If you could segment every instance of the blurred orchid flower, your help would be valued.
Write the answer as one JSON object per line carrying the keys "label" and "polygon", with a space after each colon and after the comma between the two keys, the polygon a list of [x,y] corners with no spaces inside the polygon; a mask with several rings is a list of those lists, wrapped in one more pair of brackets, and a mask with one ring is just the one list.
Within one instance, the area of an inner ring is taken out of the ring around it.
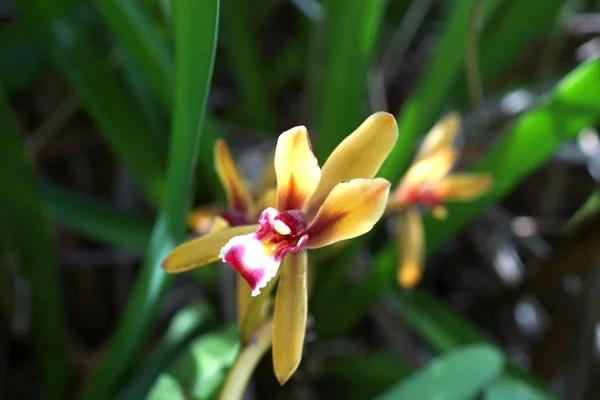
{"label": "blurred orchid flower", "polygon": [[[214,161],[217,175],[224,189],[226,198],[226,209],[213,205],[200,206],[188,215],[188,226],[195,232],[201,235],[222,230],[231,227],[251,225],[251,221],[256,221],[261,210],[266,208],[275,206],[276,182],[274,175],[273,162],[265,162],[265,168],[262,175],[262,179],[256,191],[252,192],[247,182],[241,174],[224,140],[220,139],[215,142],[214,149]],[[251,300],[249,287],[240,275],[236,283],[237,301],[236,309],[238,325],[242,325]],[[261,325],[265,320],[265,313],[261,313],[260,320],[254,325]]]}
{"label": "blurred orchid flower", "polygon": [[435,125],[425,138],[411,166],[389,198],[388,211],[398,211],[397,224],[399,235],[399,248],[401,255],[397,278],[400,285],[407,288],[413,287],[420,281],[423,271],[425,245],[424,231],[421,218],[421,208],[429,209],[435,218],[444,219],[448,213],[443,204],[448,201],[469,202],[485,194],[492,187],[493,177],[489,174],[465,173],[449,174],[457,156],[453,144],[460,126],[460,116],[455,113],[450,113]]}
{"label": "blurred orchid flower", "polygon": [[177,247],[164,259],[163,268],[168,272],[180,272],[221,259],[232,265],[247,282],[254,296],[271,289],[276,276],[280,276],[274,305],[273,326],[273,363],[276,376],[281,384],[285,383],[296,370],[301,360],[306,326],[307,308],[307,249],[320,248],[343,240],[350,239],[368,232],[381,217],[385,209],[391,184],[382,178],[373,178],[397,140],[397,123],[392,115],[381,112],[372,115],[334,150],[321,169],[313,153],[307,130],[302,126],[292,128],[279,136],[275,153],[274,164],[277,180],[276,207],[265,207],[258,219],[258,225],[227,228],[192,240]]}

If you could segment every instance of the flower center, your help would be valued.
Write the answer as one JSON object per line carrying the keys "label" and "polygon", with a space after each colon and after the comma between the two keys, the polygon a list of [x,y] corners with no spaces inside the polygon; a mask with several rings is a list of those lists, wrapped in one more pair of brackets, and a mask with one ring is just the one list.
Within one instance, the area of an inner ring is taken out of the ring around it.
{"label": "flower center", "polygon": [[268,208],[260,215],[259,222],[261,229],[256,232],[255,236],[263,245],[277,260],[281,260],[288,252],[296,252],[302,248],[308,239],[308,235],[305,234],[306,226],[306,219],[301,210],[288,210],[281,212],[273,208]]}

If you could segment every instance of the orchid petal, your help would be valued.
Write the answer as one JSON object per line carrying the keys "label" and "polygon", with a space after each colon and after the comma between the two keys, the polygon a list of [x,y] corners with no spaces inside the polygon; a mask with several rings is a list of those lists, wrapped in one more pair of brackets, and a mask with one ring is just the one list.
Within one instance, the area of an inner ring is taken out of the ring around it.
{"label": "orchid petal", "polygon": [[272,246],[266,245],[259,240],[255,232],[250,234],[232,237],[222,249],[219,258],[226,262],[235,268],[238,273],[243,277],[250,287],[252,296],[257,296],[260,292],[277,273],[281,260],[280,258],[275,256],[272,250]]}
{"label": "orchid petal", "polygon": [[429,131],[419,149],[414,162],[422,160],[426,158],[434,156],[441,150],[448,148],[453,148],[453,144],[460,127],[460,115],[455,112],[451,112],[442,119]]}
{"label": "orchid petal", "polygon": [[423,272],[424,254],[424,232],[419,207],[413,206],[407,207],[405,211],[399,214],[397,218],[399,241],[399,248],[401,252],[400,264],[397,275],[398,283],[405,288],[413,288],[420,280]]}
{"label": "orchid petal", "polygon": [[177,273],[186,271],[195,267],[199,267],[217,261],[222,247],[233,237],[255,231],[260,228],[257,224],[226,229],[199,237],[178,246],[170,252],[164,260],[162,266],[165,271],[171,273]]}
{"label": "orchid petal", "polygon": [[277,180],[277,209],[282,210],[302,209],[308,198],[312,195],[318,184],[321,176],[321,171],[316,158],[313,153],[307,130],[304,126],[300,126],[291,129],[281,134],[278,140],[275,155],[274,163]]}
{"label": "orchid petal", "polygon": [[214,149],[214,156],[216,172],[221,182],[226,194],[227,202],[227,210],[233,210],[240,211],[248,215],[252,207],[252,201],[248,187],[245,181],[241,176],[226,144],[221,138],[215,142]]}
{"label": "orchid petal", "polygon": [[273,364],[276,377],[282,386],[297,369],[301,360],[306,327],[307,309],[307,253],[305,249],[295,253],[289,254],[284,258],[279,285],[277,291],[274,309],[273,346]]}
{"label": "orchid petal", "polygon": [[406,194],[411,192],[422,185],[427,185],[432,186],[436,184],[441,180],[448,175],[456,158],[456,153],[454,149],[450,148],[446,148],[437,152],[435,156],[424,159],[412,165],[402,179],[393,197],[397,202],[402,203]]}
{"label": "orchid petal", "polygon": [[372,179],[354,179],[350,181],[340,183],[334,187],[306,231],[308,238],[306,248],[319,248],[343,240],[350,239],[368,232],[381,217],[385,209],[390,188],[390,184],[387,180],[380,178]]}
{"label": "orchid petal", "polygon": [[321,179],[317,188],[305,208],[305,213],[309,221],[314,217],[334,186],[340,182],[360,178],[373,178],[391,151],[398,137],[398,127],[395,119],[391,114],[384,112],[378,112],[368,118],[351,134],[342,141],[331,154],[323,166]]}
{"label": "orchid petal", "polygon": [[470,201],[480,197],[488,191],[489,191],[493,183],[493,176],[490,174],[462,173],[451,175],[445,178],[438,183],[435,188],[435,192],[439,197],[445,201]]}

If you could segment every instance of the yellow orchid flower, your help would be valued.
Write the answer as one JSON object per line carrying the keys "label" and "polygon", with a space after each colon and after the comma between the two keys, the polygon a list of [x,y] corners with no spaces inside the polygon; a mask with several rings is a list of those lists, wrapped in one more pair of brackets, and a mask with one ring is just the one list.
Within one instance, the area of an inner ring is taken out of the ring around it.
{"label": "yellow orchid flower", "polygon": [[399,247],[401,255],[397,278],[400,285],[407,288],[413,287],[421,280],[424,261],[424,231],[421,219],[421,207],[428,208],[437,219],[444,219],[448,213],[443,204],[448,201],[468,202],[485,194],[492,187],[493,177],[489,174],[463,173],[449,174],[457,156],[453,144],[460,125],[460,116],[456,113],[450,113],[435,125],[425,138],[412,165],[390,196],[387,211],[400,211],[397,216],[397,225],[399,233]]}
{"label": "yellow orchid flower", "polygon": [[373,178],[395,143],[398,135],[396,121],[391,114],[381,112],[372,115],[334,150],[321,169],[313,153],[307,130],[302,126],[293,128],[279,135],[274,160],[277,184],[276,195],[276,208],[268,207],[261,212],[257,225],[227,228],[192,240],[177,247],[163,260],[163,268],[168,272],[180,272],[221,259],[233,266],[246,281],[255,297],[278,274],[279,283],[275,299],[273,321],[273,362],[275,374],[281,384],[285,383],[297,368],[301,360],[307,317],[307,249],[315,249],[367,233],[382,216],[388,199],[390,183],[382,178]]}
{"label": "yellow orchid flower", "polygon": [[253,194],[248,184],[239,171],[224,140],[220,139],[215,142],[214,149],[214,159],[217,175],[225,191],[227,204],[225,209],[212,204],[198,207],[189,214],[187,219],[190,229],[199,234],[205,234],[213,231],[213,224],[217,222],[216,230],[222,228],[222,220],[214,218],[219,217],[227,222],[228,226],[250,225],[257,217],[256,212],[270,206],[275,206],[275,190],[276,182],[273,176],[274,173],[272,163],[266,163],[261,182],[257,190]]}
{"label": "yellow orchid flower", "polygon": [[[251,221],[258,219],[257,210],[275,206],[275,190],[276,180],[272,177],[274,173],[272,163],[266,163],[259,189],[252,193],[247,182],[240,173],[224,140],[220,139],[215,142],[214,149],[214,159],[217,175],[224,189],[227,203],[225,209],[212,204],[198,207],[188,215],[188,226],[195,232],[201,235],[231,227],[251,225]],[[250,290],[242,277],[238,276],[236,284],[237,298],[236,312],[238,325],[242,326],[250,301]],[[265,318],[262,314],[256,324],[260,326],[264,322]]]}

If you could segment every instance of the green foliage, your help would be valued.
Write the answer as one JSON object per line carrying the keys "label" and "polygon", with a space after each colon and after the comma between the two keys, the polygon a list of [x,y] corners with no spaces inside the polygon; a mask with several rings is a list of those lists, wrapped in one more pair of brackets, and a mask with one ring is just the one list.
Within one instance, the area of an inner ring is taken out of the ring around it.
{"label": "green foliage", "polygon": [[65,325],[56,240],[38,193],[33,168],[21,140],[17,122],[14,118],[5,92],[0,87],[0,118],[3,130],[0,139],[0,198],[1,220],[8,223],[14,239],[14,272],[21,271],[31,288],[31,324],[29,328],[29,334],[47,398],[54,399],[66,398],[72,371],[71,360],[67,358],[66,343],[64,339]]}
{"label": "green foliage", "polygon": [[440,399],[465,400],[472,399],[490,383],[501,374],[505,360],[502,352],[494,347],[486,345],[471,345],[447,353],[433,360],[422,370],[412,375],[393,387],[377,398],[377,400],[410,399],[418,399],[429,400]]}
{"label": "green foliage", "polygon": [[[9,320],[20,291],[9,282],[18,271],[30,287],[29,339],[46,398],[73,398],[71,388],[83,386],[82,399],[214,399],[240,350],[239,331],[222,323],[212,310],[229,310],[232,296],[227,275],[216,266],[193,272],[195,301],[177,312],[167,328],[156,316],[173,315],[172,302],[163,300],[174,279],[160,268],[166,254],[185,239],[186,217],[195,199],[204,204],[223,200],[223,190],[214,170],[213,143],[226,135],[234,148],[250,145],[254,138],[272,142],[278,129],[302,123],[308,126],[320,161],[372,111],[373,72],[385,67],[401,71],[401,77],[380,90],[398,116],[399,140],[379,174],[395,183],[410,164],[419,140],[445,111],[481,106],[469,94],[468,82],[480,82],[485,96],[539,83],[542,78],[554,82],[554,88],[511,122],[476,160],[472,170],[494,175],[494,189],[477,201],[448,205],[449,217],[442,221],[424,217],[428,256],[492,206],[508,196],[582,130],[600,123],[600,58],[587,61],[565,76],[560,73],[574,66],[572,45],[565,49],[569,12],[587,7],[577,0],[548,0],[542,7],[537,0],[473,0],[431,3],[408,31],[399,28],[412,4],[407,0],[256,0],[14,0],[18,18],[0,27],[0,181],[0,252],[3,262],[0,303],[2,322]],[[543,382],[508,360],[488,334],[424,290],[407,291],[396,288],[397,251],[395,238],[386,239],[382,227],[340,249],[312,270],[311,313],[315,321],[316,343],[307,339],[304,363],[288,385],[304,386],[312,378],[339,388],[347,399],[373,398],[522,400],[555,399]],[[65,326],[66,303],[58,259],[60,252],[50,221],[88,240],[83,247],[104,245],[143,255],[143,261],[116,326],[112,328],[98,360],[89,375],[75,383],[73,371],[72,326]],[[122,166],[129,172],[144,204],[132,213],[94,197],[84,186],[71,189],[61,179],[75,169],[35,148],[35,154],[28,154],[29,133],[52,118],[54,104],[46,105],[45,90],[48,69],[55,69],[52,80],[68,95],[75,112],[55,126],[56,136],[93,124],[100,139],[86,155],[103,151],[103,165],[90,161],[95,186],[104,194],[117,189],[114,172]],[[415,371],[393,351],[397,345],[388,333],[373,332],[373,308],[380,304],[405,324],[412,335],[409,344],[422,343],[437,357]],[[598,212],[600,194],[597,189],[561,233]],[[16,106],[35,97],[26,107],[16,107],[25,124],[19,129],[4,92],[10,93]],[[402,62],[383,56],[396,39],[403,41]],[[360,280],[349,272],[361,254],[369,254]],[[341,356],[334,352],[338,342],[360,346],[359,352]],[[483,132],[493,125],[484,119],[476,121]],[[324,369],[312,367],[322,358]],[[225,294],[216,301],[216,288]]]}
{"label": "green foliage", "polygon": [[168,372],[161,375],[149,394],[149,399],[166,399],[173,390],[177,393],[185,393],[184,399],[199,400],[205,400],[215,398],[217,393],[225,378],[226,371],[233,363],[241,346],[239,339],[239,332],[236,326],[205,335],[192,342],[184,353],[169,367]]}
{"label": "green foliage", "polygon": [[187,0],[177,2],[174,9],[176,64],[175,93],[173,131],[169,144],[169,154],[166,178],[166,188],[146,253],[143,267],[130,296],[130,300],[104,357],[84,392],[84,397],[89,399],[110,397],[121,375],[127,367],[135,353],[142,345],[162,294],[171,282],[160,266],[167,253],[183,239],[186,214],[191,204],[192,185],[197,159],[207,99],[211,81],[216,42],[219,4],[218,0],[201,2]]}

